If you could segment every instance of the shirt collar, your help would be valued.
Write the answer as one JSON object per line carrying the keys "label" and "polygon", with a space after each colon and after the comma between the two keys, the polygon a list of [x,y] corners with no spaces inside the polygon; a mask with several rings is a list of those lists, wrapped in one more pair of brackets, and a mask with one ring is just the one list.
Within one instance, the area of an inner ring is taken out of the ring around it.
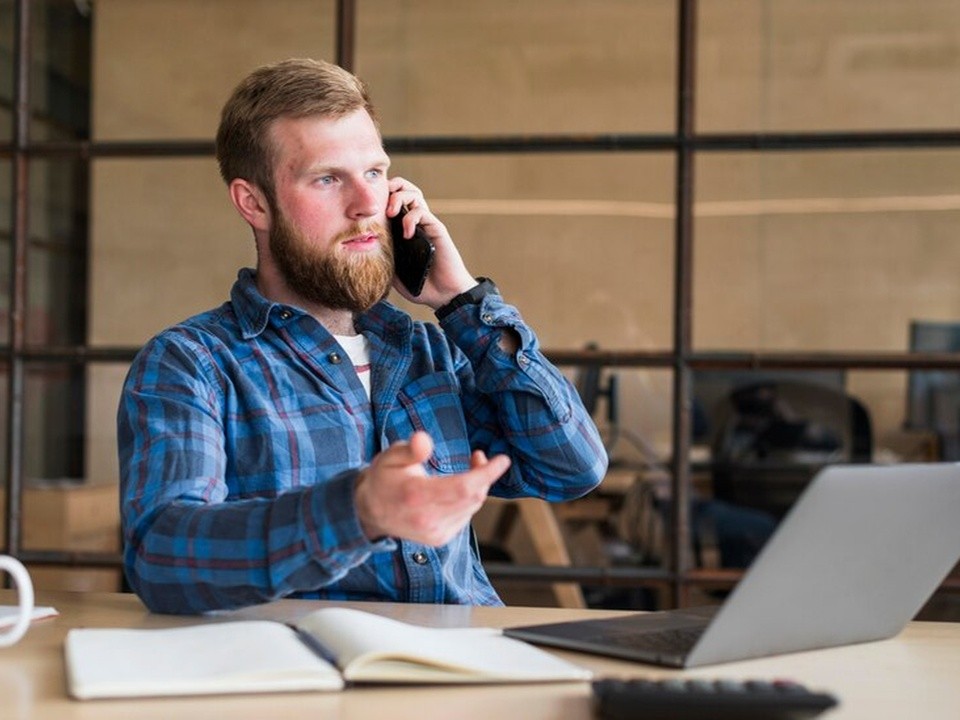
{"label": "shirt collar", "polygon": [[251,268],[243,268],[238,272],[238,277],[231,290],[231,301],[240,326],[243,338],[248,340],[262,333],[267,326],[270,312],[277,304],[266,299],[259,292],[256,286],[256,272]]}
{"label": "shirt collar", "polygon": [[[275,308],[280,308],[300,314],[305,312],[301,309],[270,301],[262,296],[256,286],[256,271],[251,268],[241,268],[231,291],[231,299],[244,339],[249,340],[261,334],[267,327],[271,311]],[[360,315],[356,320],[357,331],[369,331],[375,334],[386,335],[398,332],[402,334],[409,333],[412,321],[408,314],[386,301],[381,301],[368,311]]]}

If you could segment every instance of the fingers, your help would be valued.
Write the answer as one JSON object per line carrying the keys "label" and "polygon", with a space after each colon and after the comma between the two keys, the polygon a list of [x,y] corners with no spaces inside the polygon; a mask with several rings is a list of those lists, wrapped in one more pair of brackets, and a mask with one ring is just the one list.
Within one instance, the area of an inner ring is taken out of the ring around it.
{"label": "fingers", "polygon": [[430,478],[430,484],[427,488],[431,501],[439,506],[450,508],[472,506],[474,513],[487,497],[489,489],[510,467],[510,458],[504,455],[498,455],[488,460],[484,457],[483,463],[478,465],[471,460],[472,467],[469,471],[455,475]]}
{"label": "fingers", "polygon": [[429,434],[423,431],[417,431],[411,437],[409,441],[409,449],[412,455],[412,461],[419,462],[426,462],[429,458],[433,451],[433,441]]}
{"label": "fingers", "polygon": [[471,468],[475,468],[484,465],[488,462],[487,458],[485,454],[482,450],[474,450],[471,455],[470,466]]}
{"label": "fingers", "polygon": [[413,216],[413,225],[417,224],[424,211],[428,212],[423,193],[417,186],[401,177],[393,177],[388,182],[389,196],[386,211],[387,217],[395,217],[400,211],[405,206]]}
{"label": "fingers", "polygon": [[428,460],[433,451],[433,440],[426,432],[417,431],[410,437],[409,441],[403,441],[395,442],[382,452],[380,457],[385,465],[393,467],[399,467],[411,465],[420,465]]}

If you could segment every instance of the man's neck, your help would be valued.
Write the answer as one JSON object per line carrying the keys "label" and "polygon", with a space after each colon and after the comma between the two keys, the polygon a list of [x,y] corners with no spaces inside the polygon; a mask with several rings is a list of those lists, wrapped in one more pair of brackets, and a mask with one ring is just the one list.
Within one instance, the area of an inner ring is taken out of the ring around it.
{"label": "man's neck", "polygon": [[272,302],[286,304],[302,308],[312,316],[331,334],[345,336],[351,336],[356,334],[354,322],[354,314],[351,310],[334,309],[315,303],[309,302],[290,289],[277,274],[268,272],[258,267],[256,283],[258,290],[263,297]]}
{"label": "man's neck", "polygon": [[354,316],[353,312],[341,310],[337,311],[326,308],[320,309],[308,309],[308,312],[329,332],[334,335],[347,336],[352,336],[357,334],[355,329]]}

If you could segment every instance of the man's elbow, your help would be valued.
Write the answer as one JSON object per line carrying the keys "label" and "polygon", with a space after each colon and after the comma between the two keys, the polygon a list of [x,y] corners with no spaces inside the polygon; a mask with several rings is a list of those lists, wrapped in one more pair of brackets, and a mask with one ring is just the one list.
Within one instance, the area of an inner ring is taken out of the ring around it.
{"label": "man's elbow", "polygon": [[581,491],[577,497],[582,497],[598,487],[601,483],[606,475],[609,463],[609,458],[605,450],[602,449],[590,458],[593,461],[587,465],[579,475],[577,484]]}
{"label": "man's elbow", "polygon": [[144,579],[144,574],[137,563],[125,563],[124,574],[129,588],[133,591],[148,610],[153,613],[183,615],[197,613],[177,598],[182,595],[169,585],[152,582]]}

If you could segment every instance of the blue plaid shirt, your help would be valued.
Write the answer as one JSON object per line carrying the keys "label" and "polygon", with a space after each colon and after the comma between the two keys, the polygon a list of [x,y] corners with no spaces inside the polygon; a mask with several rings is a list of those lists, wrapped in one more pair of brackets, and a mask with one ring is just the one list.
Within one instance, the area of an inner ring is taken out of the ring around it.
{"label": "blue plaid shirt", "polygon": [[[371,343],[372,396],[369,400],[344,350],[314,318],[298,308],[270,302],[257,293],[254,270],[243,269],[226,304],[166,330],[146,344],[131,365],[117,412],[125,573],[131,585],[148,607],[159,612],[188,613],[241,606],[287,597],[473,604],[501,604],[472,546],[469,527],[441,548],[398,539],[368,540],[361,529],[353,500],[355,477],[378,451],[420,429],[429,432],[436,446],[427,470],[438,476],[467,470],[473,448],[510,455],[514,464],[490,491],[500,497],[537,496],[554,502],[584,495],[602,479],[607,462],[603,446],[573,387],[539,352],[537,339],[513,307],[496,294],[456,310],[441,325],[419,322],[385,301],[357,318],[357,328]],[[520,334],[521,349],[507,355],[496,342],[506,326]]]}

